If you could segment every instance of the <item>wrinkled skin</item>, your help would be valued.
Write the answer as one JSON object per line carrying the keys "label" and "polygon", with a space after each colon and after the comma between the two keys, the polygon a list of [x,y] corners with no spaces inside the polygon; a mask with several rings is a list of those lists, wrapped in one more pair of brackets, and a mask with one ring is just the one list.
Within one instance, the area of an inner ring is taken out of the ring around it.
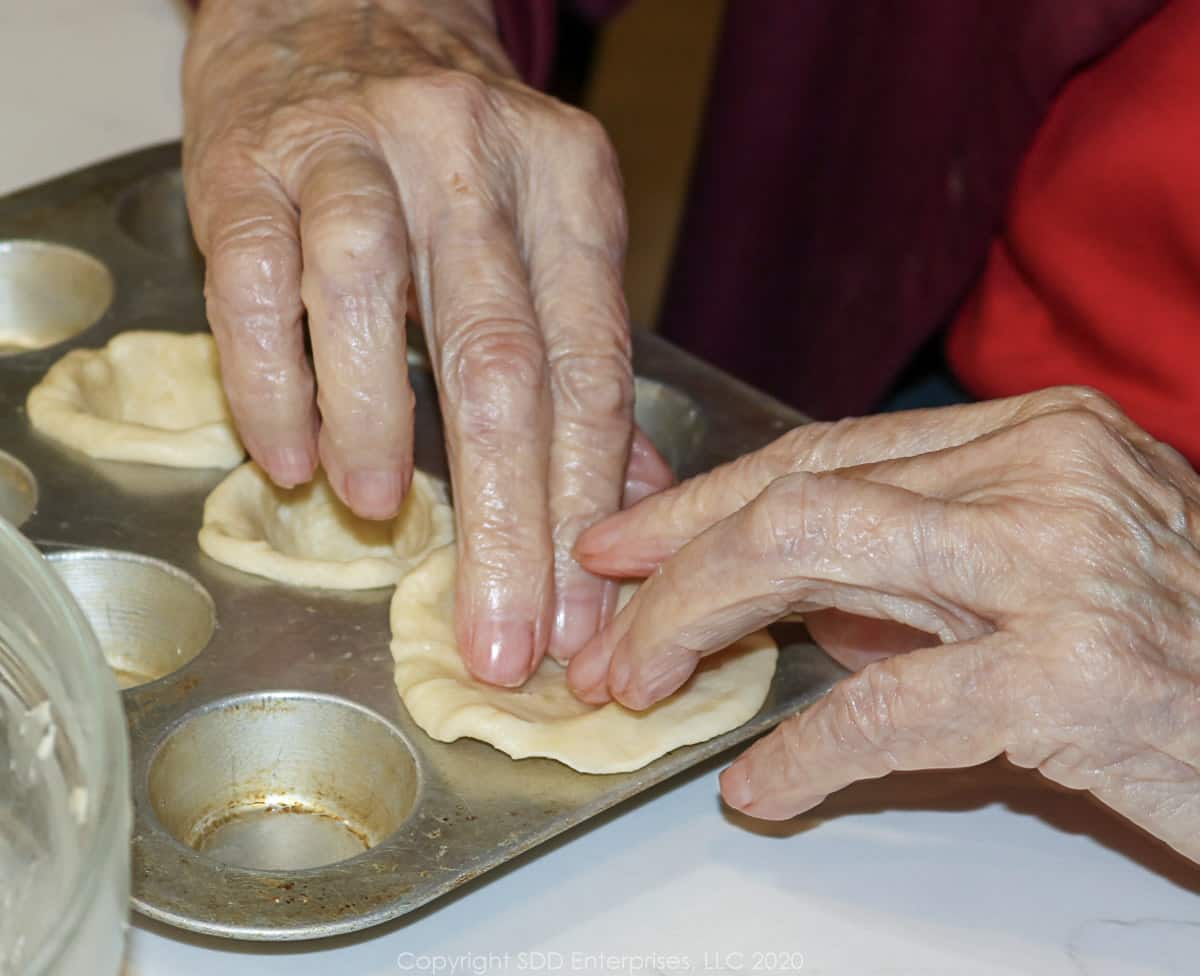
{"label": "wrinkled skin", "polygon": [[1200,858],[1200,480],[1180,455],[1139,429],[1112,403],[1087,390],[1057,389],[1002,401],[800,427],[764,449],[613,516],[582,535],[576,552],[596,572],[650,577],[627,608],[570,663],[569,680],[583,698],[644,708],[681,686],[703,656],[789,612],[803,612],[816,641],[854,671],[821,700],[750,748],[721,777],[726,802],[754,816],[780,820],[804,811],[847,784],[899,770],[969,766],[1002,755],[1070,788],[1083,789],[1193,860]]}
{"label": "wrinkled skin", "polygon": [[[624,483],[633,498],[670,482],[669,469],[633,427],[629,327],[620,283],[626,231],[619,174],[612,150],[598,122],[520,84],[500,47],[488,0],[275,0],[205,0],[184,59],[185,180],[194,232],[207,261],[206,301],[232,411],[250,453],[281,487],[306,482],[320,461],[338,495],[361,516],[386,519],[397,511],[412,474],[413,397],[406,374],[405,313],[422,320],[437,378],[455,495],[460,553],[457,627],[466,662],[478,677],[503,685],[520,685],[548,650],[565,662],[611,614],[614,586],[580,569],[570,553],[581,530],[620,506]],[[304,322],[311,338],[313,369],[304,354]]]}

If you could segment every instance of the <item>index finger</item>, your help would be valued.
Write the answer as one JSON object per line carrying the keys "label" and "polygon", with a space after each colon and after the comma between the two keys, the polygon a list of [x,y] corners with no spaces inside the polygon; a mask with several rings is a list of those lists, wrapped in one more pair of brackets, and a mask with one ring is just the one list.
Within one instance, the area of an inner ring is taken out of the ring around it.
{"label": "index finger", "polygon": [[834,423],[814,423],[795,428],[763,449],[741,457],[605,519],[582,534],[574,550],[579,561],[594,573],[615,576],[646,576],[692,538],[749,503],[774,480],[794,472],[822,472],[908,458],[958,447],[1009,425],[1066,409],[1086,409],[1104,416],[1120,414],[1112,403],[1096,393],[1072,388],[1058,388],[1027,395],[960,406],[925,409],[844,420]]}

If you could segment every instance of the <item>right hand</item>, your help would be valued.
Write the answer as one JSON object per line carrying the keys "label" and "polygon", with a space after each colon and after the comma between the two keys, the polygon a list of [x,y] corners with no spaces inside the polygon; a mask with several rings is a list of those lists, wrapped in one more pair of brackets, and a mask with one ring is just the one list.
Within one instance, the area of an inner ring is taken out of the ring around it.
{"label": "right hand", "polygon": [[577,546],[583,562],[598,572],[649,577],[619,615],[571,664],[567,680],[584,701],[645,709],[673,693],[691,676],[702,657],[789,613],[803,612],[814,640],[855,672],[750,748],[722,775],[722,793],[733,806],[755,816],[784,820],[853,782],[903,770],[964,767],[1003,755],[1068,788],[1084,790],[1193,860],[1200,860],[1200,478],[1184,457],[1134,424],[1115,404],[1089,390],[1061,387],[1011,399],[802,426],[763,449],[653,497],[589,530]]}
{"label": "right hand", "polygon": [[[622,289],[625,217],[616,158],[597,121],[521,84],[500,46],[488,0],[280,0],[269,4],[206,0],[197,18],[185,60],[185,178],[193,226],[208,266],[207,301],[229,400],[247,449],[278,485],[308,481],[320,460],[336,493],[359,515],[383,519],[397,512],[411,476],[413,407],[405,357],[405,313],[420,312],[438,382],[456,503],[460,564],[456,604],[459,642],[472,673],[495,684],[520,685],[547,651],[567,661],[612,613],[614,585],[579,568],[570,552],[583,529],[619,508],[633,436],[630,336]],[[670,474],[645,442],[638,445],[642,487],[661,487]],[[305,317],[314,355],[311,370],[304,349]]]}

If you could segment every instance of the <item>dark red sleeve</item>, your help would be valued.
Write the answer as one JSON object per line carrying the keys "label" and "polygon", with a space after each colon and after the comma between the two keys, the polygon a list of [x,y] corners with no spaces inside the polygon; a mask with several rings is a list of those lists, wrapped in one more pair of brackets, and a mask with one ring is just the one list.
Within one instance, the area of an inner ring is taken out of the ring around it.
{"label": "dark red sleeve", "polygon": [[493,0],[500,37],[509,56],[523,79],[534,87],[544,87],[548,83],[554,55],[556,31],[556,0]]}
{"label": "dark red sleeve", "polygon": [[[549,80],[555,51],[557,0],[493,0],[501,39],[511,59],[525,81],[536,87],[545,87]],[[619,12],[631,0],[574,0],[573,5],[583,16],[594,22],[598,22]]]}

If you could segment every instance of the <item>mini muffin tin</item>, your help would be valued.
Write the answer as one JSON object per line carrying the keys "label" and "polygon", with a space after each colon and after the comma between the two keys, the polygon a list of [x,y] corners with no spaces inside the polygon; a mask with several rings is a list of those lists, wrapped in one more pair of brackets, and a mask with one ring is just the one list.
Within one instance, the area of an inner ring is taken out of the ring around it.
{"label": "mini muffin tin", "polygon": [[[204,498],[226,473],[92,461],[33,432],[22,407],[29,390],[69,348],[101,346],[123,329],[204,330],[203,265],[188,233],[176,144],[125,155],[0,200],[0,511],[47,553],[90,619],[121,681],[132,747],[134,905],[146,915],[197,932],[251,940],[311,939],[355,930],[401,916],[622,801],[773,726],[823,693],[841,672],[801,636],[786,634],[770,695],[756,718],[709,742],[676,750],[636,773],[586,776],[550,760],[513,760],[480,742],[435,743],[411,722],[393,686],[388,619],[389,590],[341,593],[286,587],[221,566],[200,553],[196,541]],[[687,476],[762,445],[801,420],[794,412],[648,334],[639,333],[635,345],[638,421],[681,476]],[[420,468],[447,477],[434,382],[419,348],[409,358],[417,398],[416,459]]]}

